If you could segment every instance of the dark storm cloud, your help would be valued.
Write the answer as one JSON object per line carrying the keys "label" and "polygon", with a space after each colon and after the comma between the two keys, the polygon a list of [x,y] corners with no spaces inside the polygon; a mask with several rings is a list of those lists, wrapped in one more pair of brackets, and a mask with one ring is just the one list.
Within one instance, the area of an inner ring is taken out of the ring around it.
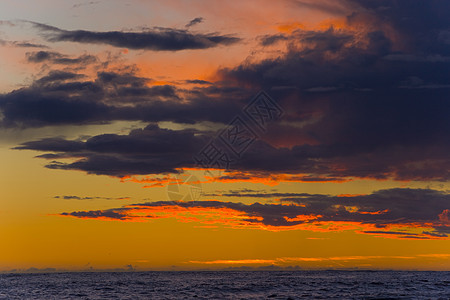
{"label": "dark storm cloud", "polygon": [[193,130],[176,131],[160,128],[156,125],[150,125],[145,128],[132,130],[128,135],[105,134],[92,137],[84,141],[71,141],[58,138],[49,138],[37,141],[26,142],[14,149],[24,149],[55,152],[58,154],[42,157],[49,159],[58,159],[68,157],[82,158],[77,161],[70,163],[64,163],[53,161],[48,164],[46,168],[57,169],[70,169],[81,170],[92,174],[116,176],[120,177],[135,174],[157,174],[169,172],[176,173],[176,168],[192,165],[192,153],[199,151],[201,146],[208,140]]}
{"label": "dark storm cloud", "polygon": [[[416,76],[427,82],[448,83],[449,69],[447,65],[432,62],[446,62],[450,56],[450,44],[446,42],[444,37],[450,25],[448,14],[450,3],[445,1],[416,1],[351,1],[356,10],[347,16],[347,23],[352,26],[360,26],[360,31],[343,29],[322,31],[297,30],[291,34],[269,35],[261,37],[261,44],[269,45],[277,41],[288,40],[293,47],[285,56],[275,60],[266,60],[261,63],[244,65],[231,71],[230,75],[246,81],[273,87],[277,79],[281,81],[279,85],[294,85],[301,88],[312,88],[320,86],[344,86],[351,82],[353,88],[376,87],[395,87],[409,76]],[[382,60],[404,58],[402,62],[386,62]],[[390,25],[392,29],[385,29]],[[304,47],[297,47],[300,43]],[[330,55],[336,59],[329,59]]]}
{"label": "dark storm cloud", "polygon": [[[294,86],[301,90],[322,87],[340,87],[348,89],[356,88],[393,87],[406,77],[407,70],[402,71],[403,65],[396,65],[381,58],[390,53],[391,42],[382,31],[369,32],[364,34],[365,41],[368,45],[367,47],[360,44],[358,40],[360,37],[351,33],[331,28],[325,31],[310,31],[298,30],[290,35],[263,36],[261,42],[267,45],[279,40],[286,40],[291,44],[291,50],[284,55],[275,59],[268,59],[252,64],[243,64],[233,69],[222,70],[222,75],[227,79],[254,85],[268,89],[275,86]],[[394,74],[384,74],[390,68],[397,70]],[[422,67],[417,65],[410,65],[407,69]],[[446,70],[441,65],[440,70]]]}
{"label": "dark storm cloud", "polygon": [[167,85],[148,86],[152,79],[137,76],[130,72],[98,72],[95,80],[83,80],[85,75],[64,71],[51,71],[46,75],[36,80],[30,86],[0,95],[0,110],[2,118],[0,122],[1,127],[39,127],[53,125],[59,125],[103,123],[118,120],[136,120],[152,122],[163,121],[172,121],[182,123],[195,123],[200,121],[227,122],[239,111],[240,103],[248,95],[241,89],[231,89],[216,87],[195,88],[189,91],[189,98],[181,100],[180,92],[175,86]]}
{"label": "dark storm cloud", "polygon": [[[371,150],[372,144],[367,145],[368,149],[351,149],[348,145],[312,146],[295,146],[291,148],[276,148],[263,141],[256,141],[241,158],[233,162],[230,167],[232,172],[227,172],[216,179],[220,181],[234,180],[235,181],[270,178],[279,173],[289,173],[293,175],[292,181],[314,182],[327,181],[339,181],[352,177],[386,179],[391,177],[402,180],[444,180],[449,177],[448,168],[443,167],[447,164],[447,152],[441,150],[442,145],[434,144],[424,153],[416,149],[425,149],[414,146],[416,148],[401,147],[397,144],[377,150]],[[79,161],[68,164],[51,162],[47,167],[57,169],[75,169],[97,174],[116,176],[139,174],[152,174],[172,171],[176,168],[190,167],[194,166],[192,157],[198,154],[201,148],[206,145],[212,133],[197,132],[194,136],[191,131],[179,131],[163,130],[151,125],[144,129],[131,131],[129,135],[101,135],[90,138],[87,142],[66,140],[59,138],[51,138],[24,143],[15,149],[24,149],[51,152],[39,157],[50,159],[61,159],[69,157],[80,157]],[[163,151],[159,151],[162,144],[166,146]],[[310,175],[294,176],[299,173]]]}
{"label": "dark storm cloud", "polygon": [[[99,116],[108,115],[111,110],[108,106],[100,102],[93,101],[88,98],[82,98],[78,96],[71,96],[69,93],[81,88],[88,90],[93,87],[62,83],[52,85],[48,92],[42,93],[40,88],[31,87],[26,89],[17,90],[5,95],[0,95],[0,108],[3,116],[2,123],[3,127],[39,127],[48,125],[77,124],[89,123],[92,119],[98,120]],[[53,84],[55,80],[50,77],[44,78],[44,81],[51,80]]]}
{"label": "dark storm cloud", "polygon": [[[347,22],[359,29],[298,30],[290,33],[260,37],[261,44],[266,46],[279,42],[287,43],[288,51],[279,57],[254,63],[247,62],[235,68],[221,70],[223,79],[272,91],[272,97],[279,99],[287,112],[283,118],[285,124],[271,126],[265,139],[275,144],[295,145],[283,156],[270,158],[289,169],[289,162],[307,172],[332,176],[367,177],[382,179],[391,177],[412,180],[450,180],[450,160],[446,153],[450,152],[450,118],[450,103],[448,99],[450,80],[450,46],[442,37],[450,24],[448,16],[448,1],[353,1],[351,5],[355,11],[348,16]],[[282,95],[288,90],[277,87],[292,87],[291,95]],[[301,128],[294,122],[303,122]],[[272,156],[280,152],[271,150]]]}
{"label": "dark storm cloud", "polygon": [[54,64],[73,65],[84,65],[93,63],[97,61],[96,57],[92,55],[82,55],[75,58],[71,58],[66,55],[57,52],[49,51],[39,51],[37,52],[30,52],[26,53],[27,59],[29,62],[36,63],[40,63],[45,62]]}
{"label": "dark storm cloud", "polygon": [[357,22],[369,16],[375,16],[374,26],[380,26],[384,23],[392,24],[393,28],[401,34],[404,43],[413,51],[417,53],[449,53],[450,45],[441,40],[443,33],[447,31],[450,26],[450,18],[448,17],[450,9],[450,2],[438,0],[423,1],[417,0],[402,0],[396,1],[384,0],[380,1],[374,0],[350,0],[350,3],[357,5],[361,8],[348,16],[349,23]]}
{"label": "dark storm cloud", "polygon": [[29,22],[43,32],[44,37],[51,42],[60,42],[64,41],[95,44],[105,44],[117,47],[146,50],[159,51],[177,51],[191,49],[204,49],[216,47],[222,45],[233,45],[241,40],[234,36],[214,34],[195,34],[185,30],[166,28],[155,28],[140,32],[131,32],[117,31],[101,32],[81,30],[63,30],[56,27],[34,22]]}
{"label": "dark storm cloud", "polygon": [[[203,208],[220,210],[221,209],[231,209],[238,212],[244,213],[247,218],[242,218],[242,222],[278,227],[290,227],[303,224],[319,224],[323,222],[355,222],[365,226],[371,226],[380,230],[365,230],[360,233],[380,235],[394,235],[400,238],[408,238],[415,237],[420,238],[447,237],[446,233],[449,223],[441,217],[449,206],[450,194],[428,189],[389,189],[378,191],[368,195],[339,197],[324,195],[315,195],[303,194],[301,198],[289,200],[300,205],[263,204],[259,203],[248,204],[231,202],[224,202],[211,200],[191,202],[176,202],[162,201],[129,205],[121,208],[102,211],[93,211],[66,213],[61,214],[77,217],[97,218],[102,217],[119,220],[127,219],[131,220],[134,216],[133,210],[137,210],[162,207],[178,207],[186,209]],[[428,227],[433,231],[424,231],[420,234],[403,231],[389,230],[389,227],[400,227]],[[149,209],[149,217],[154,217]],[[306,218],[297,218],[302,215]]]}

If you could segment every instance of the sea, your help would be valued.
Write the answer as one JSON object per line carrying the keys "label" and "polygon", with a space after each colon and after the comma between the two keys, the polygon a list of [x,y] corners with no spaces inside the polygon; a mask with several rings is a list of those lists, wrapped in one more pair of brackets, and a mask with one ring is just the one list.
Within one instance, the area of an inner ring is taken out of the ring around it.
{"label": "sea", "polygon": [[0,299],[450,299],[450,272],[406,271],[331,271],[232,271],[138,272],[75,272],[20,274],[16,273],[0,274]]}

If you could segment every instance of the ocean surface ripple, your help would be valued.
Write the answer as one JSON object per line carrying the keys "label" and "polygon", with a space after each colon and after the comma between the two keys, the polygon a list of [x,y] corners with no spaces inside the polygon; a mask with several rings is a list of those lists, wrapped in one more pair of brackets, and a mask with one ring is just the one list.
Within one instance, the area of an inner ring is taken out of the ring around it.
{"label": "ocean surface ripple", "polygon": [[450,299],[450,272],[388,271],[240,271],[205,271],[189,272],[96,272],[29,274],[0,274],[0,299]]}

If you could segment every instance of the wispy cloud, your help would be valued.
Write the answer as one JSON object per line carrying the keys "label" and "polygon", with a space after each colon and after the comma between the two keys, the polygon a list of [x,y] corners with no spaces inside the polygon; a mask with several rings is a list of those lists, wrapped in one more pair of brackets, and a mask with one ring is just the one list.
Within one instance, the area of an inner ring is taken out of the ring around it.
{"label": "wispy cloud", "polygon": [[50,42],[63,42],[61,41],[94,44],[103,44],[112,46],[125,48],[158,51],[177,51],[191,49],[204,49],[216,47],[222,45],[231,45],[239,42],[240,38],[229,35],[192,33],[186,30],[158,27],[139,32],[112,31],[102,32],[98,31],[76,30],[65,30],[52,26],[35,22],[29,22],[42,32],[46,40]]}
{"label": "wispy cloud", "polygon": [[57,52],[51,51],[39,51],[37,52],[30,52],[26,53],[27,59],[29,62],[36,63],[41,63],[43,62],[55,64],[70,65],[83,65],[97,62],[97,57],[90,55],[85,54],[74,58],[68,56]]}
{"label": "wispy cloud", "polygon": [[69,200],[129,200],[132,198],[128,197],[111,197],[91,196],[85,196],[67,195],[63,195],[59,196],[55,196],[52,198],[56,199]]}
{"label": "wispy cloud", "polygon": [[184,26],[188,28],[200,23],[201,23],[205,20],[203,19],[205,18],[199,17],[192,19],[189,23]]}
{"label": "wispy cloud", "polygon": [[6,46],[24,48],[48,48],[48,46],[31,42],[25,41],[11,41],[0,39],[0,46]]}
{"label": "wispy cloud", "polygon": [[299,262],[322,262],[343,261],[341,262],[350,261],[362,261],[373,260],[390,259],[403,260],[417,259],[421,257],[433,257],[446,258],[440,254],[431,254],[429,255],[399,256],[345,256],[323,257],[283,257],[272,259],[252,259],[230,260],[220,260],[198,261],[189,261],[185,263],[194,264],[217,265],[229,265],[240,264],[244,265],[261,264],[270,264],[279,265],[292,263]]}

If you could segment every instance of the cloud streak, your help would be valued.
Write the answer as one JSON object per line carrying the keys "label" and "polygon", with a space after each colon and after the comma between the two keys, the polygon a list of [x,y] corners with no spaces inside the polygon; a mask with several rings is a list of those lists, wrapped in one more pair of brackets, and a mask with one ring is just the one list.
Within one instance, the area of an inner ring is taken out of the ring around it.
{"label": "cloud streak", "polygon": [[37,52],[30,52],[26,53],[27,58],[28,62],[35,63],[42,63],[44,62],[53,64],[72,65],[83,65],[95,63],[98,59],[92,55],[82,55],[75,58],[71,58],[66,55],[57,52],[51,51],[39,51]]}
{"label": "cloud streak", "polygon": [[184,26],[187,28],[188,28],[200,23],[201,23],[205,20],[203,19],[205,18],[199,17],[192,19],[189,23]]}
{"label": "cloud streak", "polygon": [[[112,46],[137,50],[166,51],[175,51],[213,48],[221,45],[228,46],[239,42],[240,38],[231,35],[209,34],[195,34],[185,30],[159,27],[139,32],[109,31],[104,32],[81,30],[66,30],[40,23],[33,22],[29,22],[42,32],[46,40],[50,42],[72,42],[92,44],[103,44]],[[197,20],[193,25],[200,22]]]}

